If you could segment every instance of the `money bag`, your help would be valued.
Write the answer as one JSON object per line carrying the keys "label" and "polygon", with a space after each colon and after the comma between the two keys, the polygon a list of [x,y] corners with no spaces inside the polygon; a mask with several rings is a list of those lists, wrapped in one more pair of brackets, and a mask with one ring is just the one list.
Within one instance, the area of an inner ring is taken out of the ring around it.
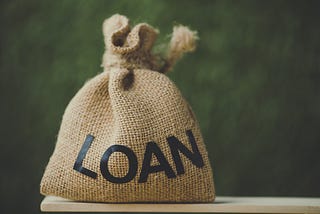
{"label": "money bag", "polygon": [[72,99],[65,110],[54,151],[45,170],[40,186],[40,192],[44,195],[52,195],[80,201],[117,203],[134,202],[212,202],[215,197],[212,169],[209,161],[207,152],[196,117],[191,108],[173,82],[166,76],[166,72],[172,69],[173,65],[181,58],[184,53],[193,51],[196,45],[197,33],[184,26],[175,26],[165,56],[153,53],[152,49],[159,31],[145,23],[138,24],[131,29],[127,17],[116,14],[103,22],[103,30],[105,50],[102,64],[103,72],[87,81]]}

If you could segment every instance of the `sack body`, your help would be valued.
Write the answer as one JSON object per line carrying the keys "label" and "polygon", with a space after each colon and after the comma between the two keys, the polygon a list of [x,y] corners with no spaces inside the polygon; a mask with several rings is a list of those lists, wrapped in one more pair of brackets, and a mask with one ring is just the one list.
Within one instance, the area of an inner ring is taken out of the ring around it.
{"label": "sack body", "polygon": [[[104,25],[104,32],[106,39],[106,53],[104,57],[104,71],[86,83],[71,100],[64,113],[55,148],[47,166],[41,182],[41,193],[45,195],[53,195],[80,201],[107,202],[119,203],[126,202],[210,202],[214,200],[215,194],[211,167],[198,123],[190,107],[173,82],[163,73],[154,70],[158,65],[153,64],[156,58],[152,58],[150,53],[157,31],[145,24],[141,24],[130,31],[126,17],[115,15],[107,20]],[[130,49],[137,39],[139,44],[136,49]],[[120,37],[124,40],[120,46],[117,42]]]}

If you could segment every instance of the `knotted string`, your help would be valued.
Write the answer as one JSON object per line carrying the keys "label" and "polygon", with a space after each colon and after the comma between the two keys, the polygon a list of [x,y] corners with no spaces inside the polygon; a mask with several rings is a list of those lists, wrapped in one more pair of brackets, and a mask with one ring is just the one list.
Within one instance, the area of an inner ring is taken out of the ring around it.
{"label": "knotted string", "polygon": [[152,53],[152,48],[159,32],[148,24],[144,23],[138,24],[131,30],[128,19],[124,16],[117,14],[104,21],[103,30],[105,45],[105,52],[103,57],[102,66],[106,70],[111,67],[123,67],[131,69],[141,68],[142,69],[149,69],[165,73],[171,70],[176,63],[185,53],[194,51],[196,47],[197,33],[189,29],[188,27],[180,25],[174,27],[170,43],[167,52],[163,57],[158,54]]}

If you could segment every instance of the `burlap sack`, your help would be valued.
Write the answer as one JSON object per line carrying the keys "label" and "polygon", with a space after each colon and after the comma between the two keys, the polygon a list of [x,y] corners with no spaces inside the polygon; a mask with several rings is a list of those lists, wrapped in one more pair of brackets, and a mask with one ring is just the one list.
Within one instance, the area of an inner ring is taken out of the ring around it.
{"label": "burlap sack", "polygon": [[41,193],[45,195],[53,195],[81,201],[108,202],[212,202],[215,196],[212,171],[206,150],[197,121],[190,107],[174,84],[164,74],[184,52],[192,51],[195,47],[196,34],[183,26],[175,27],[166,59],[152,55],[151,49],[156,38],[157,31],[147,24],[138,24],[131,31],[126,16],[115,15],[104,22],[103,27],[106,49],[103,59],[104,72],[89,80],[79,91],[70,102],[65,111],[54,152],[49,161],[41,182]]}

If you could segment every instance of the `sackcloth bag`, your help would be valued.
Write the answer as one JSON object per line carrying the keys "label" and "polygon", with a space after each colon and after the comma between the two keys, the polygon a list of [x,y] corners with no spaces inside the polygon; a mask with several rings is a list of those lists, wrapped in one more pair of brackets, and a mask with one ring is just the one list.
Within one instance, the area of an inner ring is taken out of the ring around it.
{"label": "sackcloth bag", "polygon": [[124,16],[116,14],[104,21],[103,26],[105,49],[102,66],[104,71],[88,81],[84,85],[72,99],[65,110],[54,151],[45,170],[40,186],[40,192],[44,195],[52,195],[80,201],[118,203],[135,202],[213,202],[215,194],[212,171],[199,126],[192,110],[175,85],[165,74],[185,52],[190,52],[194,50],[197,37],[196,32],[190,31],[186,26],[175,26],[166,56],[161,57],[151,51],[159,31],[142,22],[131,29],[129,25],[129,20]]}

